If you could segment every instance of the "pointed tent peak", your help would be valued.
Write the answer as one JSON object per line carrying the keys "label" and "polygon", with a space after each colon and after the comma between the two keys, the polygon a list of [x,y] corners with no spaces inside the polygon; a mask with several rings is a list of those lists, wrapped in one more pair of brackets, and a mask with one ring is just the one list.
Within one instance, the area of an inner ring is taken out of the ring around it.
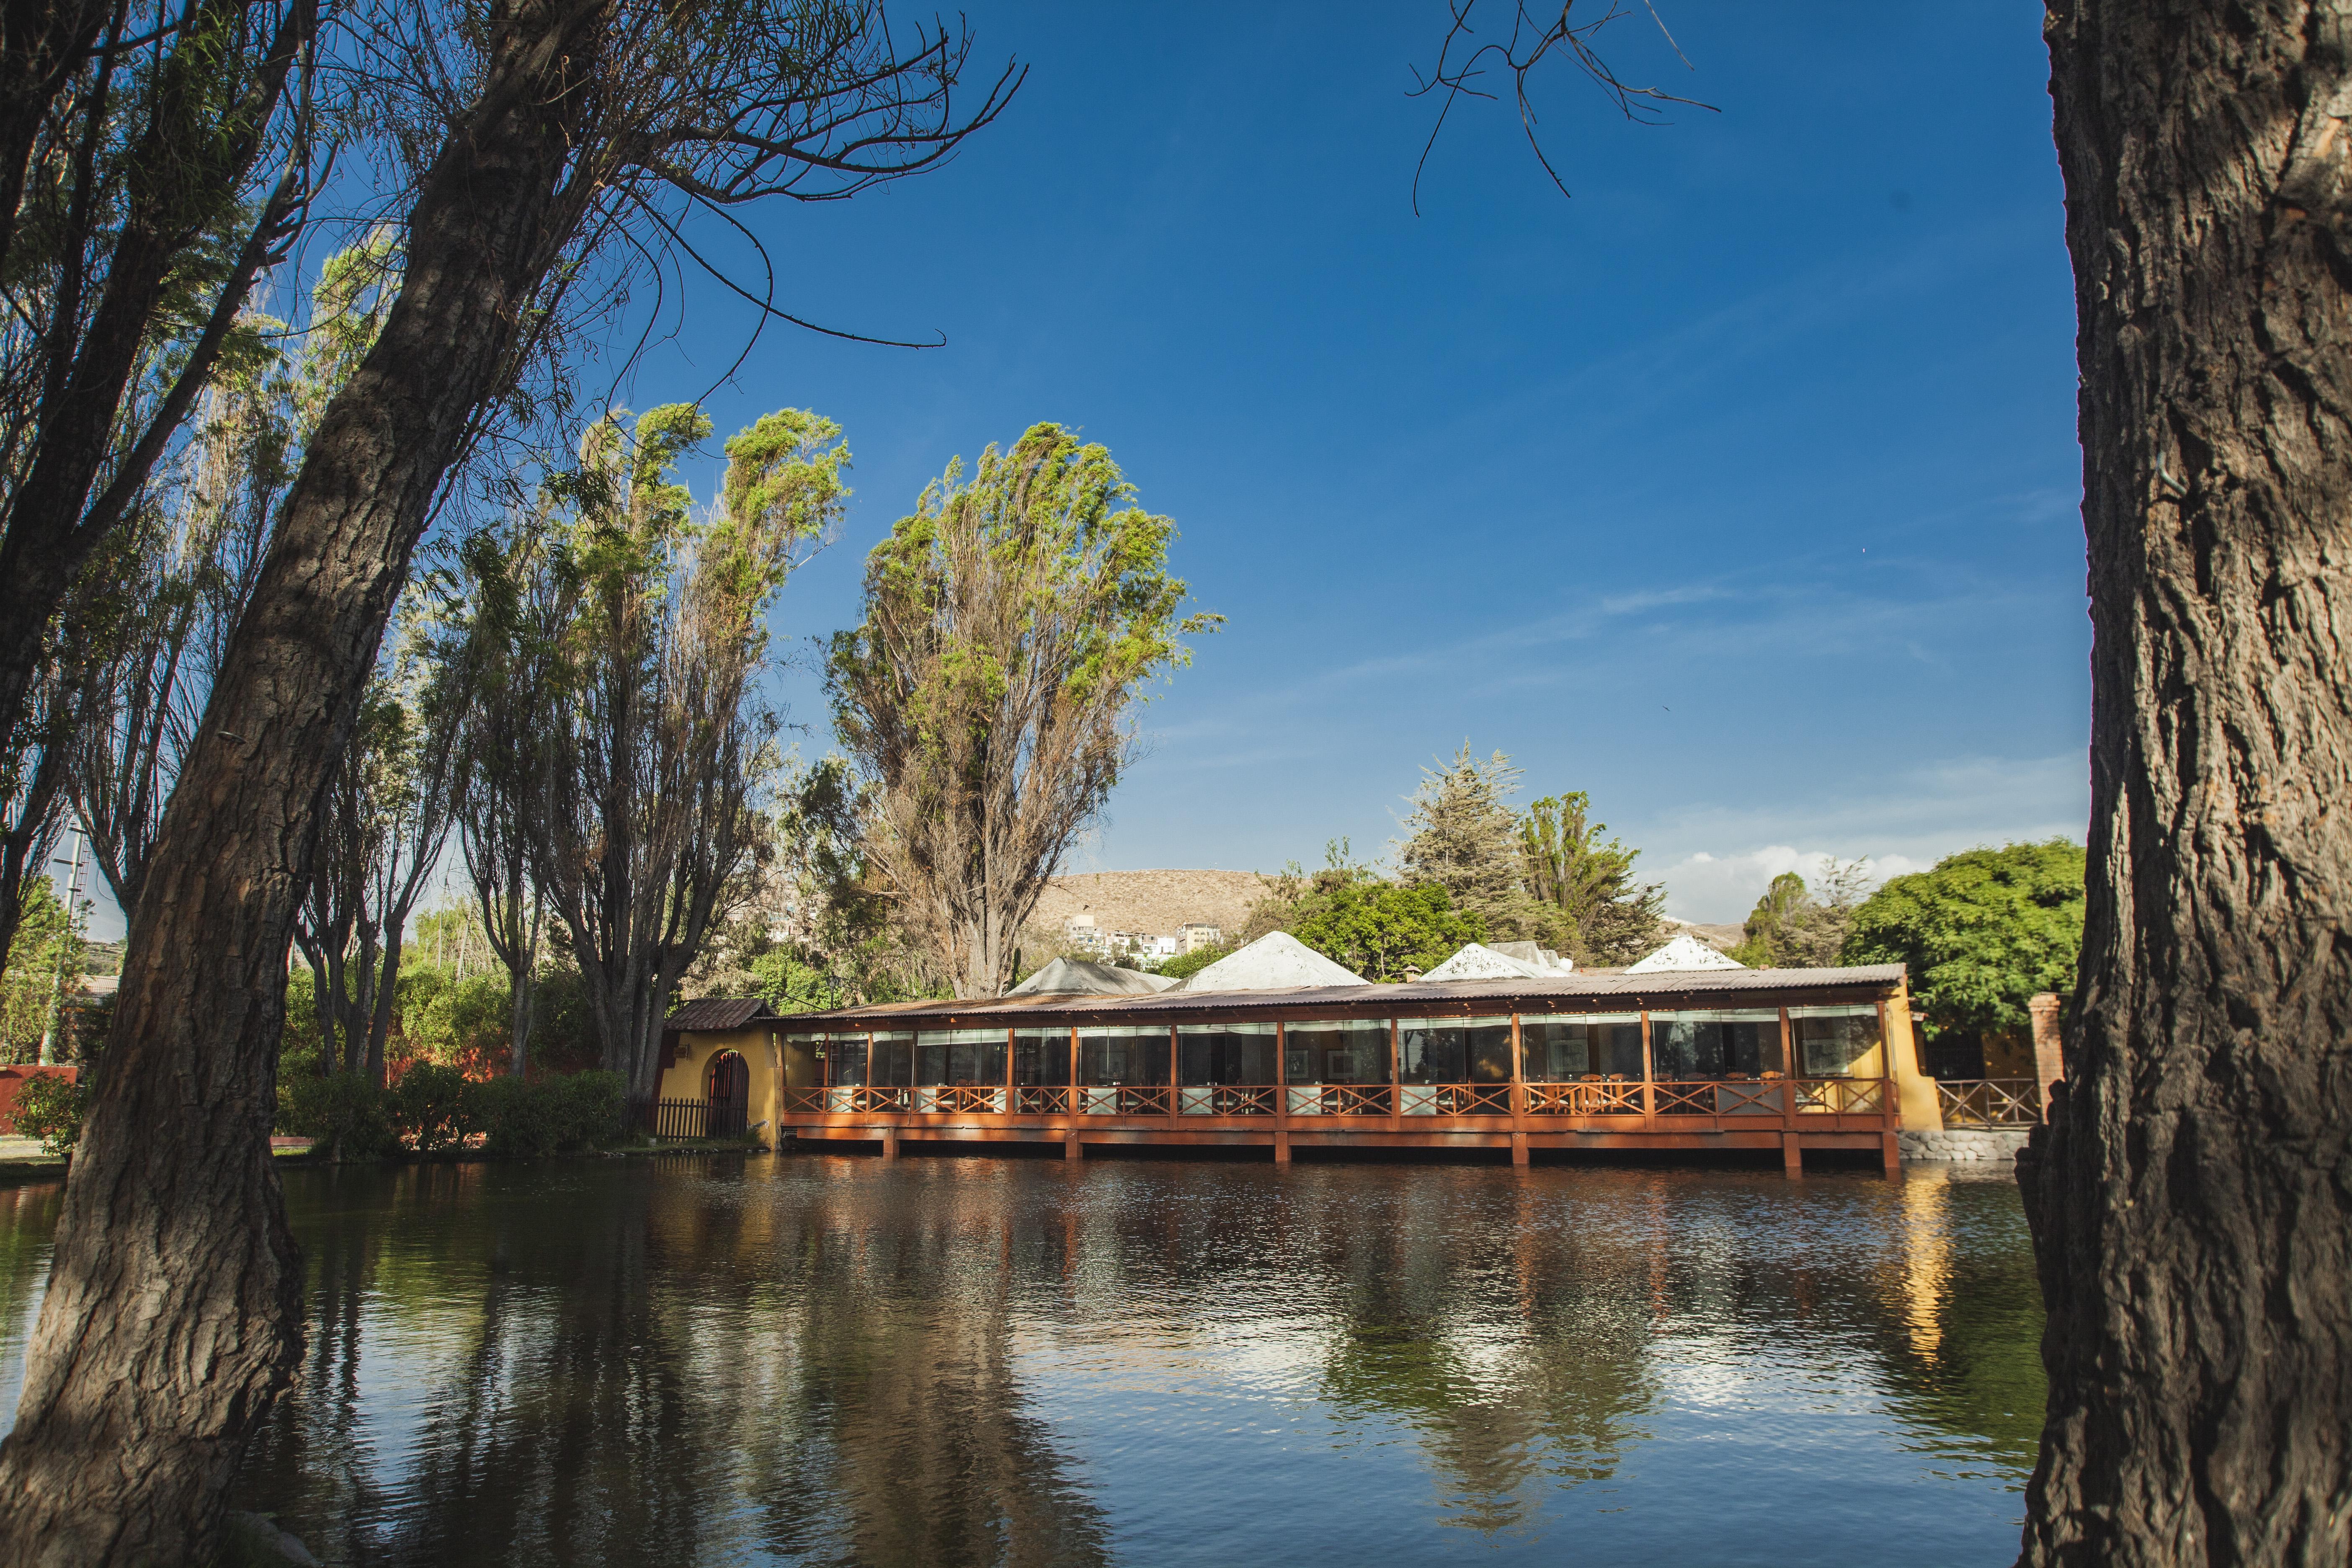
{"label": "pointed tent peak", "polygon": [[1368,984],[1365,980],[1285,932],[1275,931],[1209,965],[1181,984],[1179,989],[1200,992],[1263,990]]}
{"label": "pointed tent peak", "polygon": [[1424,982],[1493,979],[1537,978],[1549,973],[1517,956],[1474,942],[1462,947],[1447,959],[1420,977]]}
{"label": "pointed tent peak", "polygon": [[1574,967],[1572,960],[1565,959],[1556,952],[1533,942],[1510,942],[1487,944],[1493,951],[1531,966],[1537,974],[1554,974],[1571,973]]}
{"label": "pointed tent peak", "polygon": [[1177,983],[1170,978],[1127,968],[1059,957],[1015,987],[1007,994],[1129,994],[1155,993],[1173,987]]}
{"label": "pointed tent peak", "polygon": [[1748,967],[1687,933],[1676,936],[1626,969],[1627,973],[1743,969]]}

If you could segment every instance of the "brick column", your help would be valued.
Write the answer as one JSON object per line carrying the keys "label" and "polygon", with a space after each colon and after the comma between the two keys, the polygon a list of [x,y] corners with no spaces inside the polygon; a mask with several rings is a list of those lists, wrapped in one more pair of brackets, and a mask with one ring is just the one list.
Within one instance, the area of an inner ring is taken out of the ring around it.
{"label": "brick column", "polygon": [[2044,1120],[2048,1117],[2052,1085],[2064,1075],[2060,1025],[2061,998],[2053,993],[2042,993],[2031,998],[2028,1005],[2031,1016],[2038,1090],[2036,1101]]}

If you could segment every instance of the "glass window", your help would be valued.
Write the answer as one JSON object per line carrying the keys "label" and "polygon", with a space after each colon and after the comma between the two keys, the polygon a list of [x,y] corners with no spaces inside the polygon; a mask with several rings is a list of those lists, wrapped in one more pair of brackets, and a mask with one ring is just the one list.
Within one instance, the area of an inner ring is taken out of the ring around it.
{"label": "glass window", "polygon": [[1270,1086],[1276,1083],[1276,1027],[1273,1024],[1225,1023],[1179,1027],[1180,1081],[1186,1085]]}
{"label": "glass window", "polygon": [[1503,1083],[1511,1080],[1510,1020],[1502,1017],[1457,1020],[1404,1020],[1400,1022],[1401,1080],[1409,1083]]}
{"label": "glass window", "polygon": [[1006,1037],[1004,1030],[969,1029],[950,1031],[925,1031],[916,1035],[914,1083],[920,1086],[1003,1084]]}
{"label": "glass window", "polygon": [[1079,1033],[1078,1083],[1086,1085],[1159,1085],[1170,1082],[1170,1030],[1164,1026],[1082,1028]]}
{"label": "glass window", "polygon": [[1656,1013],[1650,1015],[1651,1054],[1655,1076],[1660,1081],[1731,1077],[1752,1077],[1781,1070],[1779,1011],[1775,1010]]}
{"label": "glass window", "polygon": [[865,1033],[848,1034],[834,1033],[824,1037],[822,1044],[827,1058],[829,1082],[835,1086],[861,1087],[867,1083],[869,1047],[868,1037]]}
{"label": "glass window", "polygon": [[1071,1034],[1067,1028],[1051,1029],[1024,1029],[1015,1032],[1013,1038],[1013,1077],[1016,1086],[1067,1086],[1071,1081]]}
{"label": "glass window", "polygon": [[1384,1084],[1390,1081],[1391,1026],[1387,1020],[1358,1020],[1342,1022],[1291,1024],[1286,1028],[1285,1070],[1286,1081],[1293,1084]]}
{"label": "glass window", "polygon": [[1591,1075],[1612,1075],[1639,1079],[1642,1071],[1639,1015],[1585,1015],[1581,1016],[1522,1016],[1520,1024],[1523,1067],[1528,1082],[1565,1082]]}
{"label": "glass window", "polygon": [[1873,1005],[1790,1008],[1791,1031],[1801,1072],[1806,1077],[1884,1076],[1874,1054],[1880,1043],[1878,1009]]}
{"label": "glass window", "polygon": [[913,1081],[915,1035],[909,1032],[878,1033],[872,1035],[869,1083],[875,1087],[908,1087]]}

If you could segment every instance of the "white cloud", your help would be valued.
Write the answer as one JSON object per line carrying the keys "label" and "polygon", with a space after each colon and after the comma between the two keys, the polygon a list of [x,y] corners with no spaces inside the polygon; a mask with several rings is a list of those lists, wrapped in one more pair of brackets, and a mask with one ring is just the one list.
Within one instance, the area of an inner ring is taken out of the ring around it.
{"label": "white cloud", "polygon": [[1974,847],[2061,837],[2082,842],[2087,817],[2087,763],[2079,753],[2042,758],[1958,758],[1931,762],[1885,779],[1883,791],[1869,795],[1822,795],[1801,804],[1759,809],[1713,808],[1644,826],[1629,837],[1649,848],[1643,868],[1668,889],[1667,912],[1678,918],[1711,923],[1743,921],[1773,877],[1790,870],[1812,879],[1826,857],[1867,858],[1873,882],[1926,868],[1946,856]]}

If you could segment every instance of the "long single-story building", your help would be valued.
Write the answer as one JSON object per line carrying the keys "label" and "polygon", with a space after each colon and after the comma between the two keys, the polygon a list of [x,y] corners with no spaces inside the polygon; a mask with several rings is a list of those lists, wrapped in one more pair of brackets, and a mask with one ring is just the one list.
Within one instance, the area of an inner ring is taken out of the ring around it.
{"label": "long single-story building", "polygon": [[744,1115],[805,1142],[877,1141],[893,1155],[906,1141],[1059,1142],[1072,1159],[1092,1145],[1264,1146],[1281,1162],[1295,1149],[1508,1149],[1517,1162],[1539,1150],[1776,1150],[1793,1174],[1805,1150],[1874,1151],[1890,1174],[1898,1168],[1897,1131],[1939,1129],[1937,1085],[1921,1072],[1902,965],[1801,970],[1704,969],[1552,973],[1495,979],[1124,994],[1017,994],[981,1000],[931,1000],[779,1016],[757,1002],[693,1003],[672,1018],[661,1099],[684,1104],[740,1095]]}

